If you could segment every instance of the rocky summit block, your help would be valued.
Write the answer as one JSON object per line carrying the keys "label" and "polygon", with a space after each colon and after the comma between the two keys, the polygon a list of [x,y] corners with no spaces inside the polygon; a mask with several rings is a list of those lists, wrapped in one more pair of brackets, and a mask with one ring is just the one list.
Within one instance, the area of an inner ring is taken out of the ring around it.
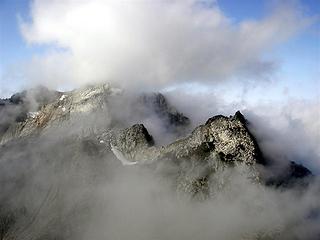
{"label": "rocky summit block", "polygon": [[[149,143],[149,148],[146,148],[146,144],[140,145],[136,142],[150,142],[151,137],[143,125],[135,125],[130,128],[125,129],[115,138],[117,139],[115,145],[125,154],[130,154],[135,161],[149,161],[163,158],[169,155],[176,159],[199,159],[209,154],[214,154],[219,157],[222,161],[229,162],[242,162],[248,164],[248,165],[263,161],[260,150],[255,140],[248,130],[246,124],[243,120],[244,118],[241,113],[237,112],[235,116],[227,117],[220,115],[211,118],[203,125],[198,126],[190,135],[185,138],[180,139],[166,146],[156,147]],[[146,156],[150,155],[145,153],[149,150],[153,153],[152,159],[147,159]],[[131,154],[133,150],[136,154]],[[140,132],[144,132],[144,134],[140,134]]]}
{"label": "rocky summit block", "polygon": [[[126,163],[134,163],[155,166],[166,174],[169,168],[174,177],[176,186],[178,191],[199,199],[204,199],[215,194],[219,189],[223,188],[228,181],[228,177],[220,174],[226,169],[235,166],[241,166],[244,173],[248,178],[256,182],[260,182],[260,174],[255,165],[261,163],[263,158],[259,148],[246,126],[246,121],[239,111],[233,116],[227,117],[219,115],[211,118],[203,125],[198,126],[189,136],[175,141],[165,146],[154,146],[152,138],[143,125],[139,124],[123,130],[114,136],[113,151],[117,157],[121,156],[119,160]],[[172,168],[177,170],[172,172]]]}

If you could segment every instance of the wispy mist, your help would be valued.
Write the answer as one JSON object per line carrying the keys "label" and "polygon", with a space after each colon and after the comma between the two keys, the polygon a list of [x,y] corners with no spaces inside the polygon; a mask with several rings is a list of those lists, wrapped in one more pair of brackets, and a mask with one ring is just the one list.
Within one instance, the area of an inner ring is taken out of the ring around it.
{"label": "wispy mist", "polygon": [[[3,182],[2,199],[2,208],[9,212],[12,210],[19,220],[5,237],[20,239],[53,239],[58,237],[62,239],[150,239],[210,239],[214,238],[223,239],[317,239],[319,219],[317,211],[320,207],[318,199],[320,194],[317,180],[301,193],[301,189],[280,190],[253,183],[243,173],[241,166],[218,173],[214,177],[213,181],[227,179],[223,189],[213,198],[200,202],[178,195],[175,190],[176,177],[181,168],[168,161],[157,170],[144,166],[124,166],[111,154],[104,154],[105,146],[91,137],[76,140],[68,134],[70,126],[57,134],[52,133],[37,140],[19,143],[2,151],[1,162],[1,179],[11,183]],[[2,218],[6,212],[1,210]],[[90,152],[90,146],[95,150]]]}

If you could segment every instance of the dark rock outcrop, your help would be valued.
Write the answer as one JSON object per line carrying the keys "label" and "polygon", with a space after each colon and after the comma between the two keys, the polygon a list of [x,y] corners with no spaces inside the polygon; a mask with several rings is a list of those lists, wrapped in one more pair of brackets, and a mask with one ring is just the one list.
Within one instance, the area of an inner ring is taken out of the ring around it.
{"label": "dark rock outcrop", "polygon": [[190,125],[190,119],[182,114],[183,113],[178,112],[176,108],[170,105],[164,96],[160,93],[152,93],[148,94],[144,94],[140,97],[140,101],[147,109],[153,113],[155,113],[159,118],[163,120],[164,124],[164,127],[168,129],[170,131],[175,131],[179,132],[180,131],[184,128]]}
{"label": "dark rock outcrop", "polygon": [[154,145],[153,137],[149,134],[146,128],[141,124],[136,124],[131,127],[123,130],[120,132],[116,138],[117,140],[115,144],[119,148],[124,152],[127,153],[141,149],[150,147]]}
{"label": "dark rock outcrop", "polygon": [[265,183],[270,186],[273,186],[285,188],[296,186],[298,185],[304,187],[307,185],[312,175],[311,171],[302,165],[296,163],[292,161],[291,161],[286,164],[286,165],[281,167],[280,171],[278,170],[273,173],[271,172],[273,168],[278,166],[271,165],[271,167],[267,166],[266,169],[268,173],[265,177]]}

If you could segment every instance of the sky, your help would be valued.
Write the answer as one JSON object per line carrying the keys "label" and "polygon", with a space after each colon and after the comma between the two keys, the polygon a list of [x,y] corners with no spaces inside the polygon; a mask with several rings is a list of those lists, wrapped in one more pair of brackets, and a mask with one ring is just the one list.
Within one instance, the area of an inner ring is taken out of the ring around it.
{"label": "sky", "polygon": [[[320,25],[319,21],[320,5],[320,1],[314,0],[304,0],[300,2],[304,10],[305,14],[318,18],[312,26],[307,29],[278,47],[274,52],[274,54],[281,62],[281,68],[278,77],[284,80],[280,87],[288,88],[294,96],[313,97],[320,94],[319,90],[320,60]],[[224,0],[219,1],[221,8],[232,18],[239,20],[247,18],[259,18],[263,13],[268,1],[261,1],[249,0],[241,1],[241,7],[237,6],[233,0]]]}
{"label": "sky", "polygon": [[[288,37],[280,43],[274,44],[270,50],[267,46],[259,56],[263,59],[271,59],[276,66],[274,71],[267,78],[266,83],[260,84],[258,87],[254,84],[237,85],[237,75],[228,76],[230,80],[223,85],[219,85],[218,88],[225,89],[229,89],[228,94],[232,97],[236,97],[240,94],[248,94],[259,100],[275,99],[280,100],[284,97],[288,97],[308,99],[318,98],[320,89],[319,85],[320,65],[320,25],[319,20],[320,6],[320,2],[316,0],[305,0],[299,2],[295,1],[303,13],[304,17],[311,21],[308,26],[304,27]],[[56,39],[45,41],[37,39],[33,40],[21,31],[24,23],[29,23],[33,20],[38,20],[44,15],[36,16],[32,15],[31,1],[27,0],[0,0],[0,82],[1,86],[0,97],[7,97],[16,91],[28,86],[33,77],[25,73],[25,69],[35,56],[43,56],[62,47],[53,43]],[[212,5],[219,9],[232,25],[236,26],[244,21],[258,21],[264,18],[273,4],[276,5],[277,1],[265,1],[243,0],[240,5],[239,2],[234,0],[218,0],[217,2],[205,1],[201,1],[205,8],[211,9]],[[195,81],[192,85],[191,89],[210,89],[210,84],[206,81]],[[186,83],[179,81],[168,84],[163,88],[168,88],[178,85],[190,85],[189,81]],[[63,83],[59,81],[59,84],[53,87],[63,88]],[[37,69],[37,63],[35,63],[33,68]],[[138,5],[135,1],[128,2]],[[77,6],[77,0],[72,3]],[[62,1],[52,1],[57,2],[61,5]],[[74,51],[72,45],[68,46]],[[65,77],[62,75],[57,75],[57,77]],[[41,3],[47,1],[37,1]],[[29,30],[33,27],[29,25]],[[70,86],[67,82],[66,86]],[[237,86],[236,88],[230,86]]]}

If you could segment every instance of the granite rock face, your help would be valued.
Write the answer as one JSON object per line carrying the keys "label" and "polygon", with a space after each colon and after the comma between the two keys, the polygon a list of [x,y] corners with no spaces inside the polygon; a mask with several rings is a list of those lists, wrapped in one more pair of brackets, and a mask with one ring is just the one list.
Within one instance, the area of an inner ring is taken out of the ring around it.
{"label": "granite rock face", "polygon": [[[146,161],[164,158],[166,156],[171,156],[177,159],[201,158],[206,155],[213,153],[225,162],[242,162],[248,165],[250,165],[261,162],[262,157],[259,148],[254,139],[250,134],[243,122],[236,117],[241,112],[237,112],[235,116],[228,117],[222,116],[221,115],[211,118],[203,125],[198,126],[190,135],[185,138],[180,139],[166,146],[156,147],[152,146],[148,149],[145,144],[140,146],[135,142],[148,142],[151,137],[148,133],[140,134],[142,128],[145,133],[146,129],[140,125],[135,125],[122,131],[117,138],[116,145],[122,152],[132,155],[134,161]],[[146,153],[149,149],[154,156],[152,159],[148,159]],[[131,154],[133,150],[136,154]],[[143,150],[140,154],[139,149]]]}
{"label": "granite rock face", "polygon": [[[248,130],[244,118],[239,111],[233,116],[228,117],[222,116],[216,116],[211,118],[203,125],[198,126],[190,135],[185,138],[180,139],[168,145],[156,147],[152,143],[151,138],[144,127],[140,125],[135,125],[130,128],[125,129],[117,136],[114,144],[117,150],[129,161],[143,164],[169,164],[173,165],[180,170],[177,176],[177,187],[180,192],[189,193],[193,196],[199,198],[204,199],[215,194],[217,188],[222,188],[222,182],[228,182],[223,178],[212,180],[215,174],[235,165],[241,165],[248,177],[254,181],[259,182],[260,176],[259,172],[254,165],[261,163],[263,158],[261,154],[258,146]],[[141,133],[143,128],[144,135]],[[163,169],[167,168],[163,165]]]}
{"label": "granite rock face", "polygon": [[144,126],[143,124],[136,124],[131,127],[123,130],[118,134],[115,137],[116,140],[113,147],[117,147],[122,153],[126,154],[130,154],[133,156],[132,152],[136,152],[139,151],[143,149],[147,149],[150,147],[154,145],[153,137],[149,134],[147,130]]}

